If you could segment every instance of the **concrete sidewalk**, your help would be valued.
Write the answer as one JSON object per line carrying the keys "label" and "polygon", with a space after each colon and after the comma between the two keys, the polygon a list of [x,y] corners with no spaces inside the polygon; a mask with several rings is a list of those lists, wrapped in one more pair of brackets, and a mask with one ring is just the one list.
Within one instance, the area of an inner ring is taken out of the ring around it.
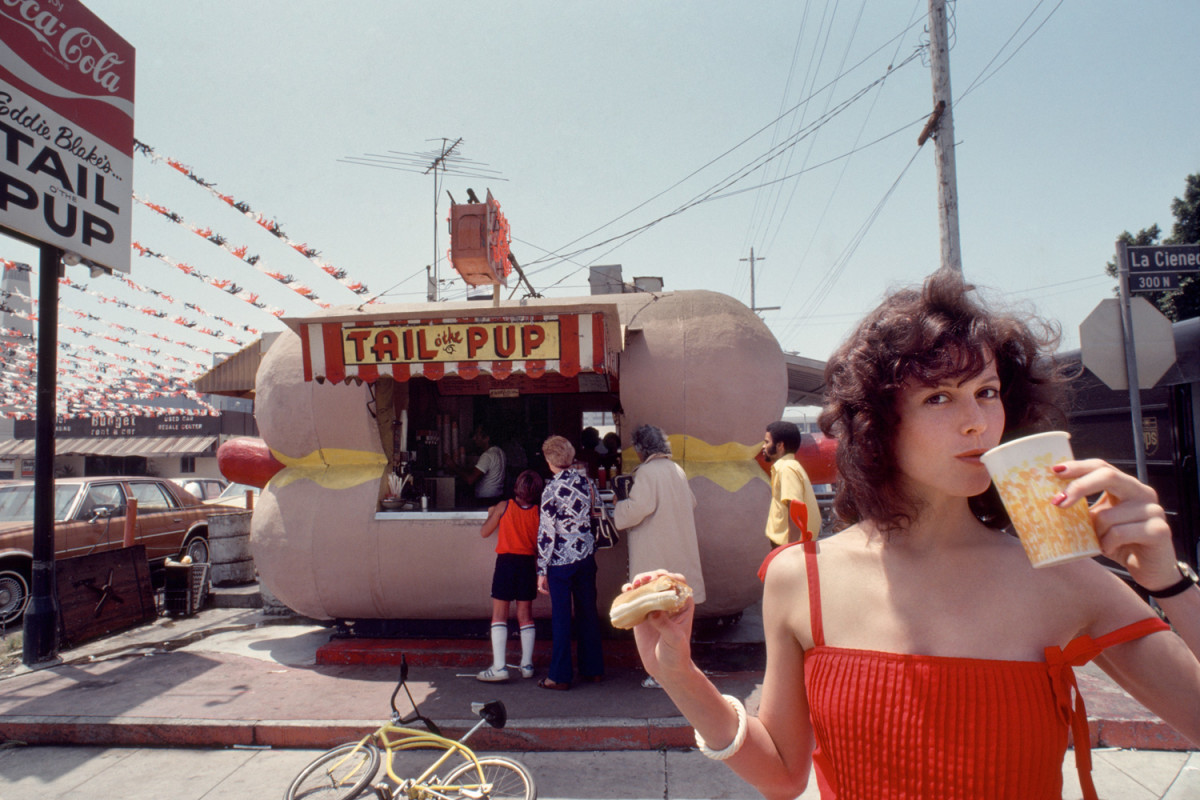
{"label": "concrete sidewalk", "polygon": [[[129,800],[211,800],[280,799],[295,775],[320,752],[315,750],[115,748],[42,746],[0,750],[0,799],[5,800],[55,800],[82,797]],[[540,800],[567,798],[683,800],[701,799],[758,800],[761,796],[722,764],[708,760],[693,750],[509,753],[532,771]],[[1126,751],[1101,750],[1094,753],[1094,780],[1102,800],[1200,800],[1200,755],[1180,752]],[[1064,800],[1082,799],[1073,765],[1070,758],[1064,768]],[[818,800],[815,784],[801,795],[801,800]]]}
{"label": "concrete sidewalk", "polygon": [[[531,679],[484,685],[473,677],[490,660],[484,640],[407,639],[376,643],[330,639],[331,629],[309,622],[268,617],[258,610],[213,608],[185,618],[169,618],[63,653],[59,663],[31,670],[21,667],[0,676],[0,738],[14,749],[0,752],[0,799],[57,796],[62,770],[28,767],[43,756],[53,765],[60,758],[85,760],[77,774],[90,782],[125,765],[181,759],[180,771],[202,770],[194,762],[216,760],[213,776],[257,773],[259,760],[286,759],[289,766],[262,770],[290,777],[320,749],[363,736],[385,719],[398,672],[392,650],[401,649],[409,655],[409,687],[424,713],[455,736],[473,722],[469,703],[500,698],[508,707],[509,723],[503,730],[482,729],[471,744],[484,752],[516,752],[524,762],[545,758],[567,765],[599,763],[604,754],[640,763],[636,771],[666,779],[668,763],[687,763],[682,773],[712,776],[699,795],[628,788],[616,793],[573,779],[542,796],[601,797],[754,797],[755,792],[714,788],[742,784],[722,767],[691,752],[692,730],[661,691],[640,688],[642,674],[629,640],[606,640],[607,680],[558,692],[539,689]],[[1095,775],[1103,797],[1200,798],[1200,761],[1185,740],[1135,703],[1097,669],[1079,669],[1079,685],[1088,707],[1096,764]],[[761,679],[761,632],[752,616],[697,645],[698,660],[722,691],[742,697],[754,709]],[[1064,766],[1067,788],[1078,786],[1070,753]],[[39,786],[49,793],[15,794],[25,786]],[[117,796],[106,791],[88,791],[93,797]],[[603,766],[604,776],[627,771]],[[401,694],[400,710],[410,710]]]}

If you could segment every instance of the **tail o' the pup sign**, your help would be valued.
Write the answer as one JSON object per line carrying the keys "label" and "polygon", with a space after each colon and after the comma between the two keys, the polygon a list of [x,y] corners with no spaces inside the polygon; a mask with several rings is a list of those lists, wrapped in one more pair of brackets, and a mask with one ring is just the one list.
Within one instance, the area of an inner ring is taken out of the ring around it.
{"label": "tail o' the pup sign", "polygon": [[0,226],[27,238],[55,246],[112,269],[128,273],[130,267],[134,93],[134,49],[77,0],[0,0]]}

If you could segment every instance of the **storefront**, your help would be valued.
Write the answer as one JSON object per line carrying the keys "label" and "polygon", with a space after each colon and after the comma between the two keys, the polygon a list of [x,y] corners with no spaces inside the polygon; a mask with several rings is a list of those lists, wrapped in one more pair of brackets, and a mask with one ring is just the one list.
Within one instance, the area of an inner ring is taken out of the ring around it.
{"label": "storefront", "polygon": [[479,425],[489,432],[490,444],[504,450],[509,487],[519,470],[529,467],[549,476],[540,454],[541,443],[554,432],[579,443],[584,412],[618,412],[620,407],[616,352],[611,345],[620,339],[615,305],[587,311],[553,310],[530,315],[484,311],[468,316],[420,316],[297,321],[307,381],[365,384],[371,398],[369,410],[380,432],[380,445],[393,474],[402,480],[399,495],[408,509],[469,510],[478,509],[469,485],[455,478],[457,464],[469,469],[479,455],[472,438]]}
{"label": "storefront", "polygon": [[[643,422],[664,428],[698,502],[695,514],[709,600],[699,612],[709,616],[736,614],[756,600],[762,590],[754,574],[768,546],[762,532],[770,491],[755,458],[765,424],[780,417],[788,396],[787,365],[777,342],[757,316],[738,301],[712,291],[606,295],[495,306],[482,303],[429,304],[338,309],[294,320],[264,356],[256,381],[256,417],[261,435],[283,468],[268,484],[255,508],[252,542],[260,577],[285,604],[315,619],[466,619],[487,617],[494,543],[478,536],[485,512],[476,506],[469,488],[454,476],[453,464],[472,462],[471,432],[482,422],[494,433],[493,443],[547,475],[539,445],[551,434],[561,434],[578,444],[585,412],[610,412],[621,439],[626,472],[637,464],[628,437]],[[599,554],[601,603],[609,601],[627,577],[626,551],[622,546]],[[400,479],[405,507],[391,511],[381,503]],[[534,614],[549,614],[540,599]]]}
{"label": "storefront", "polygon": [[[55,472],[59,476],[116,475],[156,475],[175,478],[186,474],[201,477],[219,477],[216,458],[220,421],[217,417],[185,413],[176,413],[153,417],[127,417],[103,416],[74,418],[58,421],[55,433]],[[31,420],[15,420],[12,440],[0,443],[0,459],[8,459],[15,479],[33,479],[35,447],[35,422]]]}

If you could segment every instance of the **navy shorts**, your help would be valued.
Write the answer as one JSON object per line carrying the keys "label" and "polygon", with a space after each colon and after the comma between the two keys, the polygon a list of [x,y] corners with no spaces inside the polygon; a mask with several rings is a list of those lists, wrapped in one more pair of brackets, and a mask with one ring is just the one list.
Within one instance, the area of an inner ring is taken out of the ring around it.
{"label": "navy shorts", "polygon": [[537,590],[536,556],[505,553],[497,555],[491,593],[492,598],[503,601],[531,601],[536,598]]}

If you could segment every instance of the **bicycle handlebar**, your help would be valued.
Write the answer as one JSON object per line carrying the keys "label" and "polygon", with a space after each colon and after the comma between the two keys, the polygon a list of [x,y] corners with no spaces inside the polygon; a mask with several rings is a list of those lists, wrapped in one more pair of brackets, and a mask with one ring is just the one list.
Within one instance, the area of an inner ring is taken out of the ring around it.
{"label": "bicycle handlebar", "polygon": [[[408,667],[406,655],[401,654],[401,669],[399,679],[390,699],[393,724],[408,725],[420,721],[428,730],[436,735],[441,735],[440,729],[432,720],[420,713],[419,708],[407,685]],[[472,712],[477,714],[491,726],[498,729],[503,728],[508,720],[505,705],[497,699],[486,703],[471,703]],[[406,716],[401,715],[396,705],[396,700],[402,687],[413,709],[412,715]]]}

